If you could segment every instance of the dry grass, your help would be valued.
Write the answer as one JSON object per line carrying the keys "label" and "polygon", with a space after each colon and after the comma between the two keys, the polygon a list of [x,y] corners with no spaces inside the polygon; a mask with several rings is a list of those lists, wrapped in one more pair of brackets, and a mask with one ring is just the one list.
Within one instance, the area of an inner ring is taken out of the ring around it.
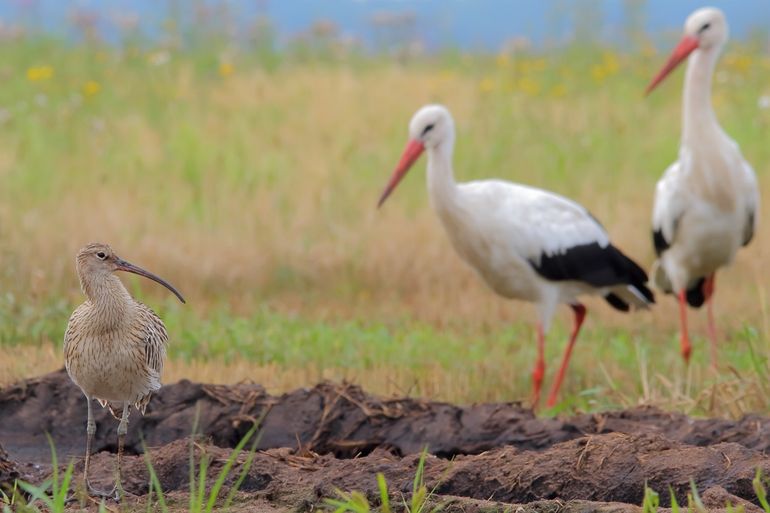
{"label": "dry grass", "polygon": [[[663,106],[639,98],[627,108],[608,107],[610,92],[560,100],[481,95],[473,77],[391,69],[359,73],[349,70],[297,70],[268,75],[257,72],[222,82],[191,86],[175,108],[190,110],[181,121],[170,111],[158,122],[147,113],[114,115],[106,108],[99,118],[106,127],[102,133],[76,124],[55,128],[74,131],[82,146],[56,156],[57,165],[45,194],[28,197],[17,186],[5,191],[0,212],[4,256],[14,265],[9,289],[39,297],[66,297],[74,302],[80,295],[72,268],[72,254],[89,240],[108,240],[125,256],[168,276],[184,290],[194,306],[204,312],[210,302],[224,300],[243,313],[266,301],[278,307],[310,302],[322,315],[325,310],[345,315],[361,301],[365,312],[379,316],[407,313],[436,324],[460,319],[482,325],[521,317],[515,313],[502,313],[499,303],[456,258],[428,205],[421,179],[411,178],[380,212],[373,204],[397,157],[411,111],[425,102],[440,101],[452,107],[459,127],[457,174],[460,179],[494,176],[550,187],[584,202],[604,223],[618,245],[647,265],[652,262],[648,221],[654,183],[664,166],[649,163],[673,161],[679,114],[676,101]],[[721,283],[720,310],[729,319],[734,311],[751,324],[761,323],[762,267],[770,242],[762,233]],[[548,145],[565,146],[563,172],[549,158],[528,158],[532,127],[554,138]],[[572,162],[568,152],[576,137],[610,137],[616,141],[590,144],[600,146]],[[25,174],[24,157],[0,140],[5,170]],[[671,314],[660,308],[654,322],[669,330]],[[602,322],[634,323],[623,316],[600,314]],[[616,155],[601,151],[606,143],[623,149]],[[665,128],[653,147],[647,135]],[[192,140],[177,148],[181,132]],[[227,158],[237,159],[238,164],[222,166]],[[660,95],[673,95],[674,85]],[[619,122],[623,130],[611,134]]]}
{"label": "dry grass", "polygon": [[[679,90],[675,80],[647,100],[640,93],[658,58],[621,57],[621,70],[598,85],[579,73],[581,63],[553,56],[542,71],[525,72],[492,63],[421,69],[388,65],[365,67],[285,66],[272,73],[246,68],[227,78],[201,76],[181,59],[166,69],[124,69],[117,60],[98,73],[103,92],[78,107],[67,108],[68,87],[85,77],[69,77],[65,67],[57,72],[58,84],[21,84],[5,95],[7,103],[34,103],[37,94],[47,95],[47,106],[31,107],[8,122],[0,141],[0,230],[3,285],[16,301],[38,307],[62,300],[64,311],[82,299],[73,269],[73,255],[82,244],[95,239],[111,243],[120,255],[169,279],[189,298],[188,315],[208,318],[212,310],[224,308],[236,318],[262,308],[330,323],[355,318],[387,323],[411,320],[467,334],[469,341],[532,318],[531,306],[497,299],[456,257],[427,203],[422,166],[418,166],[382,210],[375,210],[376,199],[398,157],[411,113],[425,102],[443,102],[454,112],[459,132],[455,163],[458,180],[497,177],[550,188],[583,202],[603,222],[617,244],[647,267],[653,259],[648,225],[654,182],[676,155],[679,125]],[[328,367],[320,370],[221,362],[188,364],[171,362],[167,381],[184,376],[217,381],[260,380],[280,390],[321,378],[353,378],[382,393],[414,390],[453,399],[469,397],[467,379],[420,364],[424,377],[386,365],[365,372]],[[764,222],[755,241],[718,280],[717,310],[720,327],[731,337],[745,325],[755,326],[768,341],[767,284],[762,266],[770,251]],[[755,165],[765,195],[770,148],[766,144],[770,111],[755,108],[767,59],[758,56],[758,71],[730,71],[727,84],[717,84],[719,117]],[[623,316],[596,302],[590,302],[589,329],[619,331],[667,350],[676,329],[675,302],[663,297],[654,312]],[[0,377],[5,381],[59,366],[57,353],[45,348],[24,348],[34,365],[2,363]],[[543,83],[566,84],[566,95],[521,92],[515,85],[527,72]],[[31,339],[58,342],[67,317],[61,315],[46,329],[28,334]],[[528,365],[517,358],[496,380],[528,372]],[[628,362],[608,365],[609,382],[628,371]],[[141,284],[156,305],[164,293],[151,285]],[[692,315],[696,333],[704,328],[700,315]],[[500,391],[480,395],[498,397],[508,389],[503,383]],[[590,353],[575,363],[590,366]]]}

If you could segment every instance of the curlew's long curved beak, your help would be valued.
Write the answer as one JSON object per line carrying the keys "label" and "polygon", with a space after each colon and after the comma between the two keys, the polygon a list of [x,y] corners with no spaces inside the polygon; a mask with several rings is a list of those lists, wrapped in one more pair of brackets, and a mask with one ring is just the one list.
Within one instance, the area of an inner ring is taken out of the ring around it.
{"label": "curlew's long curved beak", "polygon": [[186,301],[177,289],[160,277],[124,260],[118,258],[115,263],[116,263],[117,270],[133,273],[145,277],[162,285],[172,292],[182,303],[186,303]]}
{"label": "curlew's long curved beak", "polygon": [[418,140],[412,139],[407,144],[397,166],[392,175],[377,204],[378,208],[382,205],[411,167],[424,151],[424,144]]}
{"label": "curlew's long curved beak", "polygon": [[650,83],[645,91],[645,96],[651,92],[683,61],[700,45],[698,39],[692,36],[684,36],[672,52],[667,62]]}

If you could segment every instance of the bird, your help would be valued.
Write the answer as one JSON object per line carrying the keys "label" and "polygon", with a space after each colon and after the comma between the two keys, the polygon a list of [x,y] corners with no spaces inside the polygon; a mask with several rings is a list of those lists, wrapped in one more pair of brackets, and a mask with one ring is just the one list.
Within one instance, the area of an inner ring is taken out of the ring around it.
{"label": "bird", "polygon": [[685,362],[689,363],[692,350],[687,323],[687,304],[698,309],[706,302],[712,366],[716,367],[718,359],[716,330],[713,311],[716,271],[732,262],[739,248],[748,245],[756,233],[760,201],[756,176],[751,166],[744,158],[737,143],[727,135],[718,122],[711,103],[711,84],[717,60],[728,38],[728,25],[723,12],[716,8],[709,7],[696,10],[686,20],[682,38],[663,67],[648,85],[646,94],[650,93],[681,63],[689,57],[684,84],[681,140],[678,160],[668,167],[656,187],[652,215],[652,238],[657,258],[651,270],[652,281],[659,290],[677,295],[680,318],[680,351]]}
{"label": "bird", "polygon": [[[81,287],[88,300],[75,309],[69,320],[64,337],[64,357],[66,370],[71,380],[81,389],[87,401],[87,437],[84,467],[84,481],[90,493],[109,497],[114,492],[121,494],[121,460],[131,404],[143,414],[153,393],[159,390],[168,341],[168,334],[162,321],[150,308],[134,299],[114,272],[121,271],[132,273],[151,279],[167,288],[184,304],[184,299],[177,289],[161,278],[120,258],[108,244],[90,243],[81,249],[76,255],[76,268]],[[96,429],[92,407],[93,398],[110,409],[114,417],[120,421],[117,429],[118,445],[115,486],[110,492],[96,490],[90,483],[88,476],[92,442]]]}
{"label": "bird", "polygon": [[439,218],[452,245],[461,258],[474,269],[491,289],[502,297],[535,303],[538,314],[537,331],[537,356],[532,375],[532,405],[538,405],[545,370],[544,353],[545,338],[557,306],[566,303],[574,311],[574,325],[547,402],[548,408],[555,405],[574,345],[587,312],[578,296],[601,295],[615,310],[646,309],[654,302],[654,295],[647,285],[647,273],[611,243],[605,229],[583,206],[565,197],[542,189],[501,180],[483,180],[461,183],[455,181],[452,162],[455,134],[454,119],[446,106],[431,104],[418,109],[409,123],[409,139],[401,158],[379,199],[378,208],[382,205],[423,152],[427,152],[427,187],[432,206]]}

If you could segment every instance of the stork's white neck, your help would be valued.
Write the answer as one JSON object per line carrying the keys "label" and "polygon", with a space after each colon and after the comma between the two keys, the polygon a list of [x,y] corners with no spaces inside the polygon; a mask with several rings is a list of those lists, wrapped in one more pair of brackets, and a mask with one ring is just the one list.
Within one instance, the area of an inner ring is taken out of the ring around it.
{"label": "stork's white neck", "polygon": [[721,49],[718,45],[707,49],[698,49],[690,56],[686,72],[683,95],[683,113],[682,144],[691,147],[698,145],[707,144],[705,141],[711,140],[723,133],[714,113],[711,101],[712,82],[715,66]]}
{"label": "stork's white neck", "polygon": [[454,178],[452,163],[453,150],[454,146],[454,135],[452,135],[438,145],[427,148],[427,155],[428,160],[427,171],[427,187],[432,206],[439,214],[447,210],[450,210],[456,202],[457,196],[457,185]]}

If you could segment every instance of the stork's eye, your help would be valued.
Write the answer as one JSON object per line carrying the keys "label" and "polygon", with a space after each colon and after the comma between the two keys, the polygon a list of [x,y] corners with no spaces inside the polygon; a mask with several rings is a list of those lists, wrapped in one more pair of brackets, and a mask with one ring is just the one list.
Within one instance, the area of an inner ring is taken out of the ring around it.
{"label": "stork's eye", "polygon": [[105,260],[107,256],[105,252],[100,252],[102,251],[98,252],[97,251],[96,256],[101,260]]}
{"label": "stork's eye", "polygon": [[708,23],[703,24],[698,31],[700,33],[706,30],[711,26],[710,22],[706,22]]}
{"label": "stork's eye", "polygon": [[428,124],[424,129],[422,133],[423,136],[427,134],[428,132],[434,128],[434,124]]}

